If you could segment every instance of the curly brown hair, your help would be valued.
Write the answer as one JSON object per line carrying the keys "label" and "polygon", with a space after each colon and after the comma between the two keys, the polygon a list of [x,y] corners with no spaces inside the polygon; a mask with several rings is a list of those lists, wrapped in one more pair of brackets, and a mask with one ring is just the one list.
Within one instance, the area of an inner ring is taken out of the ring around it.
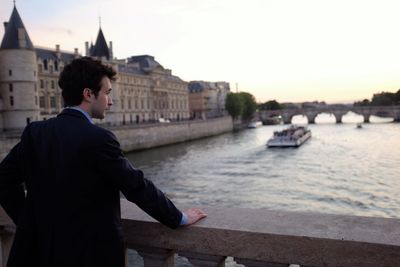
{"label": "curly brown hair", "polygon": [[116,78],[116,71],[110,66],[104,65],[101,61],[86,57],[73,60],[70,64],[66,65],[60,75],[58,83],[62,91],[62,96],[64,100],[64,107],[80,105],[83,99],[83,90],[87,88],[91,89],[97,97],[101,87],[101,81],[103,77],[107,77],[113,82]]}

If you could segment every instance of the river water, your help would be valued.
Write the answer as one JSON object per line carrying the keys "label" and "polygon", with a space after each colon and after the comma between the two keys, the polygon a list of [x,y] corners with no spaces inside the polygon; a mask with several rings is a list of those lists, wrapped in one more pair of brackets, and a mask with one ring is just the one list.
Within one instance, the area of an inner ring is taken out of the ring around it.
{"label": "river water", "polygon": [[312,133],[312,138],[299,148],[267,148],[266,143],[275,130],[280,130],[288,126],[282,125],[266,126],[194,141],[143,151],[126,154],[134,166],[144,171],[146,177],[150,179],[166,193],[176,204],[252,208],[264,208],[293,211],[306,211],[365,216],[394,217],[400,218],[400,123],[375,123],[363,124],[363,129],[356,129],[355,123],[336,124],[332,123],[319,123],[308,126]]}
{"label": "river water", "polygon": [[[328,114],[324,117],[317,119],[317,124],[307,126],[312,130],[312,138],[299,148],[267,148],[266,143],[274,131],[284,129],[285,125],[264,126],[235,133],[228,133],[219,136],[143,151],[126,154],[134,166],[144,171],[146,177],[150,179],[168,195],[176,204],[194,206],[200,205],[224,207],[259,208],[293,211],[306,211],[338,214],[400,218],[400,123],[383,123],[385,120],[371,119],[373,123],[363,124],[363,129],[357,129],[355,123],[359,119],[355,116],[343,119],[345,123],[335,124]],[[291,122],[299,124],[306,122],[300,117]]]}

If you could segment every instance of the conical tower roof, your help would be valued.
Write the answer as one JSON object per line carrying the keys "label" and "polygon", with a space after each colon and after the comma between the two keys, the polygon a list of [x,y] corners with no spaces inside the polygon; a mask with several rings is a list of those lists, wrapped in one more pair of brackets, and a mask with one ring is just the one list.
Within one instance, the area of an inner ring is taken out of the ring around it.
{"label": "conical tower roof", "polygon": [[4,36],[1,44],[0,49],[24,49],[35,50],[32,43],[27,32],[19,14],[15,6],[14,7],[10,19],[6,27]]}
{"label": "conical tower roof", "polygon": [[98,57],[106,57],[108,60],[110,57],[109,50],[103,33],[101,28],[100,27],[99,31],[95,44],[92,50],[91,51],[91,56]]}

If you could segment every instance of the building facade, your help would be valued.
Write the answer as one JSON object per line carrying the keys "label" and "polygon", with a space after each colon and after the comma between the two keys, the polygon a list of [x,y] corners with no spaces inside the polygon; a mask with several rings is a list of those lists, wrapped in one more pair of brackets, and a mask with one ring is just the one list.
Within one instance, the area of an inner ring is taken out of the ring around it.
{"label": "building facade", "polygon": [[[9,21],[4,23],[5,31],[0,48],[0,131],[24,128],[30,121],[43,120],[53,117],[64,108],[60,89],[58,85],[58,77],[64,66],[76,58],[82,57],[77,48],[72,52],[60,50],[60,45],[56,45],[54,49],[34,47],[17,10],[15,5]],[[114,67],[118,74],[116,82],[112,82],[113,89],[112,94],[114,103],[105,119],[96,121],[98,124],[119,125],[149,122],[155,122],[162,118],[172,120],[185,120],[190,118],[189,105],[188,83],[173,75],[170,69],[166,69],[150,55],[134,56],[127,59],[119,59],[113,58],[112,42],[107,45],[102,29],[100,28],[95,44],[85,43],[86,50],[85,55],[98,59]]]}
{"label": "building facade", "polygon": [[225,82],[218,82],[196,81],[191,81],[188,86],[189,92],[189,103],[191,118],[197,119],[199,118],[203,119],[219,117],[222,116],[227,115],[225,108],[225,100],[227,95],[230,91],[229,83]]}

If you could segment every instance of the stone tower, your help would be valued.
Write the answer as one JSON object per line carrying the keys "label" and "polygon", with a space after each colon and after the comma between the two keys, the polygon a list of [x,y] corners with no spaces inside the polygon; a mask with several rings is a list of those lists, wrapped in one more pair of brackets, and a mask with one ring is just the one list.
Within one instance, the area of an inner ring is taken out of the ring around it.
{"label": "stone tower", "polygon": [[37,77],[37,67],[36,52],[17,10],[15,6],[14,7],[9,21],[4,23],[5,33],[0,48],[0,129],[7,130],[22,128],[32,121],[39,119],[40,113],[38,102]]}

